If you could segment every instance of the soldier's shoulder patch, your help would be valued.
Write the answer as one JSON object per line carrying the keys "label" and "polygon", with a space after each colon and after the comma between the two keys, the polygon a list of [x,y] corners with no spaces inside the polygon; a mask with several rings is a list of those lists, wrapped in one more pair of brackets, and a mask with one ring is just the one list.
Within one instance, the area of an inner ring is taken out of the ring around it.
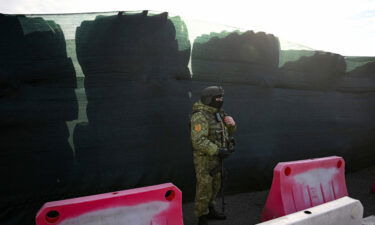
{"label": "soldier's shoulder patch", "polygon": [[195,126],[194,124],[194,129],[196,132],[200,132],[202,128],[201,124],[196,124]]}

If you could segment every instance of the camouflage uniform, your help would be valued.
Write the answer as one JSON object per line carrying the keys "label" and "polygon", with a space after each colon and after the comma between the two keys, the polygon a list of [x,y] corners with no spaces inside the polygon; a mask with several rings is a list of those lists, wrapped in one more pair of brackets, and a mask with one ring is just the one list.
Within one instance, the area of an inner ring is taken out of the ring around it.
{"label": "camouflage uniform", "polygon": [[[220,173],[217,173],[212,177],[209,172],[219,165],[218,149],[222,147],[222,130],[224,127],[224,137],[227,142],[228,136],[234,132],[236,128],[235,126],[229,126],[223,122],[217,122],[215,114],[219,109],[203,104],[200,100],[193,105],[193,113],[191,119],[191,137],[193,149],[194,163],[197,183],[196,184],[195,209],[195,213],[197,217],[207,214],[209,205],[214,205],[216,197],[220,189],[221,184]],[[224,118],[224,112],[220,111],[221,118]]]}

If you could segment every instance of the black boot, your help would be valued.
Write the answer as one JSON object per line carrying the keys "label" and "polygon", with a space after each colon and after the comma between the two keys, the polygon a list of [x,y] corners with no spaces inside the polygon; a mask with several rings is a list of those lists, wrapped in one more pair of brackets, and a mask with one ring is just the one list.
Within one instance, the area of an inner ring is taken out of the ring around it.
{"label": "black boot", "polygon": [[208,225],[207,220],[207,215],[203,215],[199,217],[198,220],[198,225]]}
{"label": "black boot", "polygon": [[226,215],[223,213],[216,211],[214,207],[209,207],[209,214],[207,215],[207,219],[225,220],[226,219]]}

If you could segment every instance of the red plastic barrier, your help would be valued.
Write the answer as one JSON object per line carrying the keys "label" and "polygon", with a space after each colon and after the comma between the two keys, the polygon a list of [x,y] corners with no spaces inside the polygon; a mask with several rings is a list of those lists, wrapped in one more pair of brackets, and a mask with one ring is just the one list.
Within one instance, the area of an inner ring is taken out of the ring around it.
{"label": "red plastic barrier", "polygon": [[345,178],[345,162],[342,157],[333,156],[331,157],[278,163],[274,170],[272,185],[264,208],[262,214],[262,221],[265,221],[279,217],[299,211],[325,203],[348,195]]}
{"label": "red plastic barrier", "polygon": [[134,189],[115,192],[96,195],[77,198],[51,202],[45,203],[43,207],[38,212],[36,218],[36,225],[73,225],[71,224],[88,225],[124,225],[183,225],[182,206],[182,193],[177,187],[170,183]]}

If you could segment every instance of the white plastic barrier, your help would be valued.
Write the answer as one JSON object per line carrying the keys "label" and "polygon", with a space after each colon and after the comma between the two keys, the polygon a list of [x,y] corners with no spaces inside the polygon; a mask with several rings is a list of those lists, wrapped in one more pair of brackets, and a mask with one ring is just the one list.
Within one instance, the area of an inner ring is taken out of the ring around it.
{"label": "white plastic barrier", "polygon": [[358,200],[348,197],[344,197],[339,199],[314,207],[301,211],[261,223],[257,225],[361,225],[362,223],[363,212],[363,208],[362,204]]}
{"label": "white plastic barrier", "polygon": [[375,225],[375,216],[371,216],[364,218],[362,224],[365,225]]}

